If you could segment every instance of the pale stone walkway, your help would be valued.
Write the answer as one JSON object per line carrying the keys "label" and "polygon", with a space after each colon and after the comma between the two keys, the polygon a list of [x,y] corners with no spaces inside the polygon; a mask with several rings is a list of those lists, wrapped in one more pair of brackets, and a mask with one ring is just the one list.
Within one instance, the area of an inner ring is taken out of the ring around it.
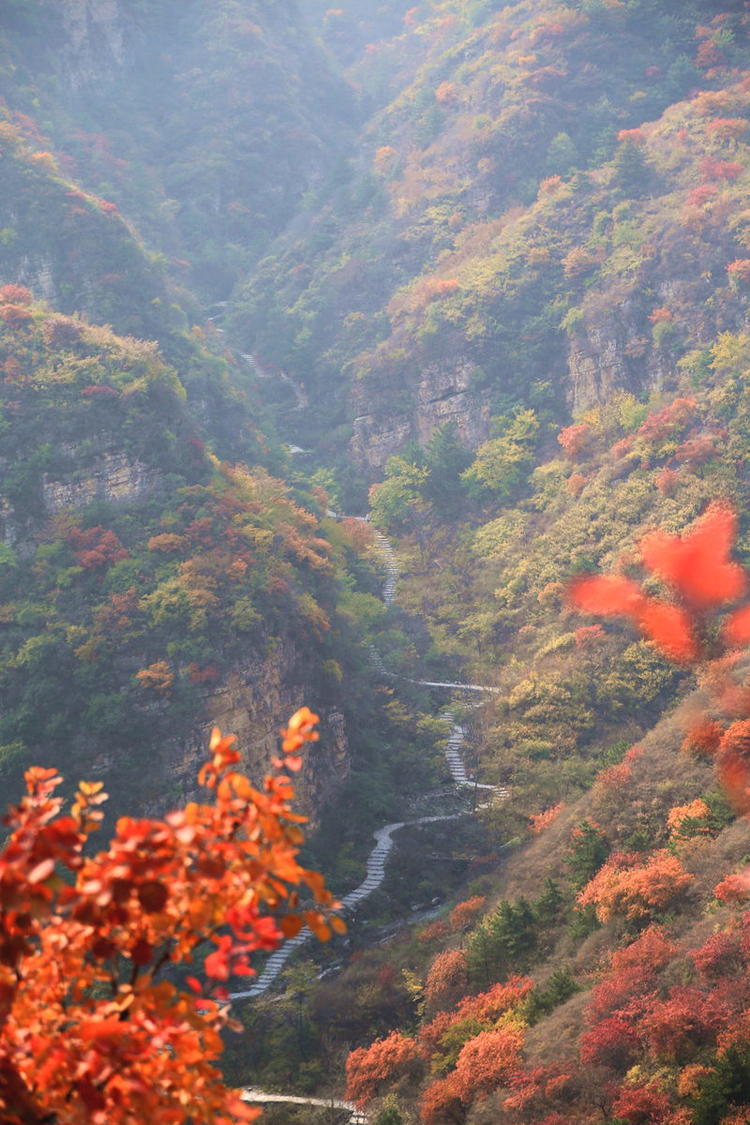
{"label": "pale stone walkway", "polygon": [[[365,878],[361,884],[342,899],[343,909],[350,911],[382,885],[386,871],[386,863],[394,844],[393,834],[403,828],[458,819],[468,814],[467,812],[420,817],[412,820],[387,824],[374,832],[375,846],[368,857]],[[292,955],[313,936],[306,927],[296,936],[288,940],[270,956],[263,970],[250,988],[229,994],[232,1001],[263,995],[276,979]],[[498,798],[507,800],[509,793],[506,788],[477,782],[467,774],[461,751],[465,738],[465,730],[448,711],[452,724],[446,752],[446,760],[455,785],[459,788],[488,791]],[[386,579],[383,591],[383,601],[389,606],[393,602],[398,574],[398,568],[392,546],[385,536],[376,531],[376,539],[386,561]],[[415,680],[407,681],[429,687],[466,691],[497,693],[501,689],[481,685]],[[385,672],[380,655],[373,648],[373,661],[378,671]]]}

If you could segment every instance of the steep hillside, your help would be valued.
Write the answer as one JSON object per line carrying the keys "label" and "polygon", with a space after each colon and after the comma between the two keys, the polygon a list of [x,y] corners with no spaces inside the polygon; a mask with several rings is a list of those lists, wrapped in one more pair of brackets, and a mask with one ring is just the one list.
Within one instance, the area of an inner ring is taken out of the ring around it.
{"label": "steep hillside", "polygon": [[[715,210],[707,196],[742,190],[744,93],[740,85],[746,30],[743,13],[727,13],[702,26],[703,5],[684,5],[674,11],[645,3],[565,5],[512,4],[480,16],[479,26],[442,10],[421,21],[418,8],[407,33],[419,42],[423,59],[415,80],[371,122],[363,138],[360,174],[331,198],[306,237],[283,242],[237,299],[230,323],[245,349],[287,372],[319,402],[325,455],[332,457],[331,418],[339,424],[334,441],[347,440],[371,480],[381,474],[387,458],[410,440],[425,441],[445,421],[454,421],[465,444],[474,445],[488,435],[489,419],[520,403],[561,413],[566,403],[590,401],[595,390],[584,385],[588,357],[579,306],[587,291],[597,289],[602,309],[620,308],[632,287],[655,298],[649,309],[626,304],[625,339],[646,336],[647,316],[685,272],[667,255],[676,202],[692,209],[691,234],[716,270],[742,255],[741,234],[725,227],[718,246],[713,231],[699,229]],[[665,376],[665,358],[620,357],[621,381],[651,385],[654,366]],[[727,290],[731,301],[713,327],[737,326],[744,308],[743,295]],[[701,85],[710,91],[669,110]],[[702,204],[687,195],[707,183]]]}
{"label": "steep hillside", "polygon": [[268,4],[255,0],[225,0],[209,5],[199,2],[111,0],[103,4],[92,0],[25,0],[4,6],[0,18],[1,94],[8,119],[33,135],[42,132],[69,174],[89,190],[120,206],[154,248],[166,254],[173,273],[209,299],[220,300],[298,210],[306,193],[320,186],[346,150],[356,113],[351,90],[334,72],[307,29],[294,0]]}
{"label": "steep hillside", "polygon": [[18,769],[41,759],[63,767],[66,774],[101,773],[117,800],[138,808],[174,801],[176,787],[193,780],[192,756],[201,752],[211,719],[238,730],[245,746],[273,756],[279,717],[313,696],[327,715],[324,749],[304,781],[309,807],[316,808],[344,781],[350,764],[340,704],[338,656],[351,629],[335,610],[349,579],[347,559],[358,562],[356,542],[329,522],[329,538],[320,527],[319,501],[293,490],[263,469],[223,463],[207,451],[186,408],[185,388],[154,346],[33,304],[27,289],[7,285],[0,292],[2,426],[0,449],[2,464],[2,767],[8,785]]}
{"label": "steep hillside", "polygon": [[[284,716],[304,701],[323,715],[323,740],[300,779],[307,810],[340,800],[313,845],[341,887],[355,886],[372,828],[447,808],[452,828],[421,825],[352,938],[329,955],[330,983],[308,965],[289,969],[287,996],[244,1012],[260,1041],[241,1040],[230,1065],[238,1083],[255,1066],[265,1082],[320,1088],[348,1062],[349,1095],[369,1105],[375,1125],[740,1125],[750,1104],[747,969],[747,656],[747,615],[724,622],[744,591],[728,555],[750,562],[750,18],[747,3],[649,0],[344,0],[334,9],[317,0],[9,0],[0,11],[0,774],[11,791],[23,766],[38,760],[104,779],[118,807],[159,808],[184,795],[211,722],[236,731],[262,773]],[[452,701],[478,776],[497,798],[464,817],[439,755],[448,727],[424,681],[462,678],[491,689],[478,708]],[[401,574],[394,608],[383,605],[374,536],[365,522],[333,515],[367,509],[394,543]],[[576,580],[602,570],[616,576],[587,602]]]}

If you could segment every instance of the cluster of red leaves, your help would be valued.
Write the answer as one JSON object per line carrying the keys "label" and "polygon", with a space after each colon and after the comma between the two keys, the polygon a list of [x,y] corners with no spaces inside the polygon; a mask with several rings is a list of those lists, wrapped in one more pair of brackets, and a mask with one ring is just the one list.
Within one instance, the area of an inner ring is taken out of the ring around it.
{"label": "cluster of red leaves", "polygon": [[502,1027],[479,1032],[464,1045],[458,1056],[455,1068],[445,1077],[433,1082],[427,1087],[420,1104],[420,1121],[425,1125],[436,1125],[446,1120],[463,1120],[467,1108],[475,1101],[494,1089],[506,1085],[514,1073],[521,1068],[521,1052],[524,1038],[522,1030],[515,1027]]}
{"label": "cluster of red leaves", "polygon": [[665,1120],[671,1109],[670,1099],[664,1092],[651,1085],[641,1085],[639,1086],[622,1086],[617,1092],[611,1107],[617,1118],[627,1122],[627,1125],[656,1125]]}
{"label": "cluster of red leaves", "polygon": [[687,195],[687,204],[691,207],[701,207],[717,198],[719,191],[718,187],[714,184],[705,183],[697,186],[689,191]]}
{"label": "cluster of red leaves", "polygon": [[439,1012],[434,1018],[420,1028],[419,1041],[426,1054],[430,1055],[439,1049],[447,1033],[458,1024],[467,1023],[492,1025],[498,1018],[517,1006],[526,998],[533,988],[533,982],[528,978],[512,976],[502,983],[495,984],[488,990],[477,995],[463,998],[452,1011]]}
{"label": "cluster of red leaves", "polygon": [[717,449],[715,434],[703,433],[689,438],[680,444],[676,450],[674,456],[677,463],[683,465],[692,470],[706,463],[716,455]]}
{"label": "cluster of red leaves", "polygon": [[725,976],[735,976],[741,965],[741,956],[740,941],[736,932],[730,931],[725,931],[712,936],[699,948],[691,951],[690,956],[698,971],[705,979],[710,981]]}
{"label": "cluster of red leaves", "polygon": [[700,757],[713,757],[718,749],[723,733],[723,729],[720,723],[707,717],[702,717],[691,726],[682,742],[681,749],[685,752],[694,754]]}
{"label": "cluster of red leaves", "polygon": [[460,931],[468,928],[476,919],[483,909],[486,903],[486,896],[476,895],[457,904],[451,911],[449,917],[451,929],[455,931]]}
{"label": "cluster of red leaves", "polygon": [[135,678],[139,685],[146,690],[152,690],[163,696],[168,696],[174,683],[174,675],[167,661],[162,660],[156,662],[137,672]]}
{"label": "cluster of red leaves", "polygon": [[[687,1125],[693,1114],[674,1100],[699,1095],[704,1080],[714,1072],[703,1061],[737,1043],[744,1051],[750,1038],[748,970],[750,966],[750,915],[745,915],[692,951],[682,952],[653,925],[627,948],[614,954],[602,979],[593,989],[588,1009],[589,1028],[579,1043],[582,1064],[623,1072],[636,1064],[672,1068],[677,1079],[670,1089],[656,1079],[646,1084],[633,1070],[624,1084],[603,1081],[610,1116],[634,1124]],[[750,643],[750,606],[732,607],[747,592],[747,574],[730,556],[737,522],[727,504],[713,503],[685,536],[654,532],[642,539],[640,550],[644,567],[667,587],[673,600],[653,597],[632,579],[619,575],[580,580],[573,585],[573,600],[582,609],[629,618],[664,652],[680,662],[700,664],[701,686],[712,702],[690,721],[682,749],[714,759],[727,796],[742,814],[750,813],[750,688],[738,649]],[[666,849],[647,856],[614,853],[579,895],[579,905],[593,905],[601,921],[617,916],[638,920],[668,907],[690,887],[693,877]],[[710,808],[702,799],[695,799],[672,809],[667,817],[672,845],[710,833]],[[723,903],[740,904],[750,899],[750,877],[741,872],[726,876],[713,890]],[[684,448],[686,462],[695,450]]]}
{"label": "cluster of red leaves", "polygon": [[9,284],[0,287],[0,303],[6,303],[20,305],[29,305],[32,301],[32,295],[29,289],[24,286],[13,284]]}
{"label": "cluster of red leaves", "polygon": [[429,970],[425,984],[425,998],[428,1009],[433,1011],[439,1008],[451,1006],[465,990],[468,983],[468,973],[466,955],[462,950],[448,949],[437,955]]}
{"label": "cluster of red leaves", "polygon": [[569,477],[566,484],[568,492],[576,499],[582,492],[588,482],[588,478],[583,474],[574,471]]}
{"label": "cluster of red leaves", "polygon": [[[646,594],[638,583],[622,575],[610,575],[579,578],[571,586],[571,597],[574,605],[586,612],[628,618],[671,659],[681,663],[691,663],[707,657],[699,642],[700,615],[737,600],[746,590],[747,579],[743,568],[729,559],[736,530],[736,517],[727,505],[713,502],[688,534],[681,536],[654,531],[644,537],[639,544],[643,567],[660,579],[683,604],[679,605]],[[750,607],[744,607],[730,616],[725,624],[724,637],[732,643],[746,643],[750,638]]]}
{"label": "cluster of red leaves", "polygon": [[572,1076],[555,1066],[538,1066],[528,1070],[521,1070],[510,1075],[507,1085],[510,1091],[503,1101],[503,1112],[515,1111],[523,1122],[532,1121],[537,1122],[541,1125],[566,1125],[566,1118],[554,1111],[550,1114],[545,1114],[545,1110],[549,1110],[551,1103],[565,1097],[569,1092]]}
{"label": "cluster of red leaves", "polygon": [[713,937],[690,955],[702,978],[693,984],[673,984],[679,950],[658,927],[650,927],[632,944],[613,954],[604,977],[593,990],[587,1012],[590,1028],[580,1040],[581,1062],[623,1071],[642,1057],[663,1064],[691,1065],[695,1057],[716,1046],[727,1029],[735,1025],[748,999],[748,986],[737,972],[742,969],[742,957],[750,951],[742,930]]}
{"label": "cluster of red leaves", "polygon": [[637,431],[637,436],[648,443],[657,443],[673,437],[682,432],[693,420],[697,406],[696,399],[679,397],[664,407],[648,415]]}
{"label": "cluster of red leaves", "polygon": [[673,496],[681,475],[678,471],[665,466],[656,476],[656,485],[657,489],[662,496]]}
{"label": "cluster of red leaves", "polygon": [[665,1062],[686,1062],[701,1052],[701,1047],[714,1046],[719,1033],[732,1019],[737,1012],[726,998],[715,991],[707,993],[695,986],[676,986],[669,990],[668,996],[651,1004],[639,1025],[650,1055]]}
{"label": "cluster of red leaves", "polygon": [[19,328],[33,320],[33,314],[25,304],[14,304],[4,303],[0,305],[0,318],[6,323],[15,328]]}
{"label": "cluster of red leaves", "polygon": [[[329,935],[328,921],[317,908],[300,910],[297,887],[304,884],[326,912],[334,905],[320,875],[302,868],[296,858],[302,834],[290,804],[293,793],[287,774],[268,775],[260,791],[234,768],[239,759],[231,738],[213,732],[210,758],[201,771],[199,781],[212,791],[212,804],[192,803],[160,820],[121,818],[106,849],[92,855],[86,844],[102,819],[102,783],[82,783],[67,816],[54,792],[62,780],[51,770],[35,768],[26,772],[27,796],[8,814],[9,837],[0,858],[0,1118],[7,1125],[114,1125],[136,1121],[224,1125],[256,1116],[223,1083],[214,1063],[222,1049],[221,1030],[230,1025],[224,983],[232,973],[252,973],[247,957],[255,950],[271,950],[306,922],[321,938]],[[210,983],[206,991],[195,977],[187,980],[197,997],[158,975],[166,967],[200,962]],[[306,708],[284,733],[284,744],[295,748],[313,736]]]}
{"label": "cluster of red leaves", "polygon": [[571,460],[575,460],[589,452],[593,439],[593,432],[587,424],[582,423],[569,426],[560,431],[557,440],[566,454]]}
{"label": "cluster of red leaves", "polygon": [[113,531],[100,526],[96,526],[85,530],[75,527],[71,528],[67,537],[73,549],[76,560],[85,569],[96,570],[104,568],[128,557],[128,552]]}
{"label": "cluster of red leaves", "polygon": [[418,941],[427,944],[440,939],[446,937],[450,934],[450,927],[446,921],[441,919],[434,922],[430,923],[419,931],[416,936]]}
{"label": "cluster of red leaves", "polygon": [[744,283],[750,282],[750,259],[736,259],[727,265],[726,269],[728,276]]}
{"label": "cluster of red leaves", "polygon": [[86,398],[93,400],[109,400],[119,398],[119,393],[115,388],[105,384],[92,384],[81,388],[81,395]]}
{"label": "cluster of red leaves", "polygon": [[697,798],[683,805],[673,807],[668,814],[667,823],[671,840],[678,843],[698,836],[707,836],[710,832],[708,821],[710,814],[710,808],[703,799]]}
{"label": "cluster of red leaves", "polygon": [[625,787],[632,779],[632,773],[629,763],[624,761],[602,769],[597,775],[596,780],[597,784],[602,788],[606,790],[619,790]]}
{"label": "cluster of red leaves", "polygon": [[[703,1072],[696,1072],[695,1058],[703,1058],[706,1052],[722,1046],[725,1036],[742,1022],[742,1014],[750,997],[745,971],[750,950],[749,916],[744,916],[728,932],[714,936],[690,955],[700,977],[692,984],[673,984],[676,974],[684,979],[687,966],[679,960],[681,951],[657,927],[651,927],[626,948],[613,954],[603,979],[593,988],[587,1014],[592,1028],[581,1038],[580,1053],[582,1063],[623,1071],[642,1058],[656,1064],[683,1067],[678,1084],[681,1095],[693,1094]],[[618,1115],[627,1120],[660,1120],[660,1116],[637,1117],[642,1108],[650,1103],[640,1097],[644,1087],[629,1085],[612,1089]],[[671,1099],[659,1091],[659,1115],[672,1107]],[[631,1103],[624,1096],[626,1090],[635,1094]]]}
{"label": "cluster of red leaves", "polygon": [[188,672],[190,681],[195,684],[215,683],[220,677],[219,669],[213,664],[209,664],[201,666],[193,662],[188,665]]}
{"label": "cluster of red leaves", "polygon": [[[728,797],[736,809],[745,816],[750,812],[750,720],[745,719],[732,723],[723,731],[717,747],[715,759],[718,773]],[[747,690],[738,692],[739,696],[747,696]],[[728,695],[732,696],[736,693],[730,691]]]}
{"label": "cluster of red leaves", "polygon": [[644,131],[639,127],[619,130],[617,136],[618,142],[627,142],[639,145],[645,143],[646,137]]}
{"label": "cluster of red leaves", "polygon": [[718,900],[725,903],[745,903],[750,896],[750,881],[746,874],[736,873],[727,876],[714,887],[713,893]]}
{"label": "cluster of red leaves", "polygon": [[733,161],[719,160],[714,157],[707,155],[702,161],[700,165],[700,172],[706,179],[716,181],[720,180],[733,181],[744,171],[744,165],[737,161]]}
{"label": "cluster of red leaves", "polygon": [[750,122],[743,118],[735,117],[737,118],[717,118],[708,123],[706,127],[707,133],[717,136],[725,140],[737,140],[744,136],[750,126]]}

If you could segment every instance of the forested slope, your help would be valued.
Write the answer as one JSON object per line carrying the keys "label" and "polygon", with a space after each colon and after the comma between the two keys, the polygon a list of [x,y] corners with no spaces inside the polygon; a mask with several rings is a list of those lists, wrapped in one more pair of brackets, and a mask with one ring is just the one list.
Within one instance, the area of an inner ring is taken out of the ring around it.
{"label": "forested slope", "polygon": [[[278,1037],[252,1060],[272,1082],[296,1071],[312,1086],[353,1046],[349,1085],[381,1124],[659,1122],[669,1125],[736,1125],[749,1102],[746,974],[744,728],[719,745],[747,714],[744,656],[719,665],[717,646],[700,668],[632,627],[634,612],[585,617],[570,604],[571,582],[597,570],[641,578],[640,543],[657,526],[689,543],[709,502],[721,498],[715,541],[726,552],[736,512],[736,558],[748,563],[750,204],[750,18],[745,4],[611,0],[322,2],[14,0],[0,14],[0,359],[2,759],[9,788],[20,767],[38,759],[103,776],[116,796],[147,807],[173,798],[212,718],[259,745],[262,770],[283,715],[304,701],[325,714],[324,754],[302,781],[310,810],[340,789],[351,767],[346,727],[359,742],[345,804],[354,808],[338,868],[357,882],[351,842],[435,783],[440,723],[413,715],[394,694],[413,691],[372,671],[369,642],[392,669],[416,678],[466,678],[499,689],[480,709],[463,711],[483,783],[508,788],[511,797],[479,813],[488,857],[464,856],[475,876],[455,910],[359,957],[336,983],[300,991],[299,1011],[278,1005]],[[365,511],[392,537],[402,566],[395,611],[383,611],[368,528],[329,511]],[[700,637],[719,646],[720,626],[711,617]],[[699,714],[710,723],[680,751]],[[661,591],[658,573],[646,577],[646,599]],[[423,899],[437,879],[418,872]]]}

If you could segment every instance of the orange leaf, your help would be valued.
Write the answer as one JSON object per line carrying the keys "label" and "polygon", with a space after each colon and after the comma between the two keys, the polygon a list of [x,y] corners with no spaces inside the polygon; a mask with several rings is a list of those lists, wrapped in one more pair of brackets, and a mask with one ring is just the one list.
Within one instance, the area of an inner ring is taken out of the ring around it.
{"label": "orange leaf", "polygon": [[302,927],[302,921],[297,915],[285,915],[279,922],[279,927],[286,938],[295,937]]}

